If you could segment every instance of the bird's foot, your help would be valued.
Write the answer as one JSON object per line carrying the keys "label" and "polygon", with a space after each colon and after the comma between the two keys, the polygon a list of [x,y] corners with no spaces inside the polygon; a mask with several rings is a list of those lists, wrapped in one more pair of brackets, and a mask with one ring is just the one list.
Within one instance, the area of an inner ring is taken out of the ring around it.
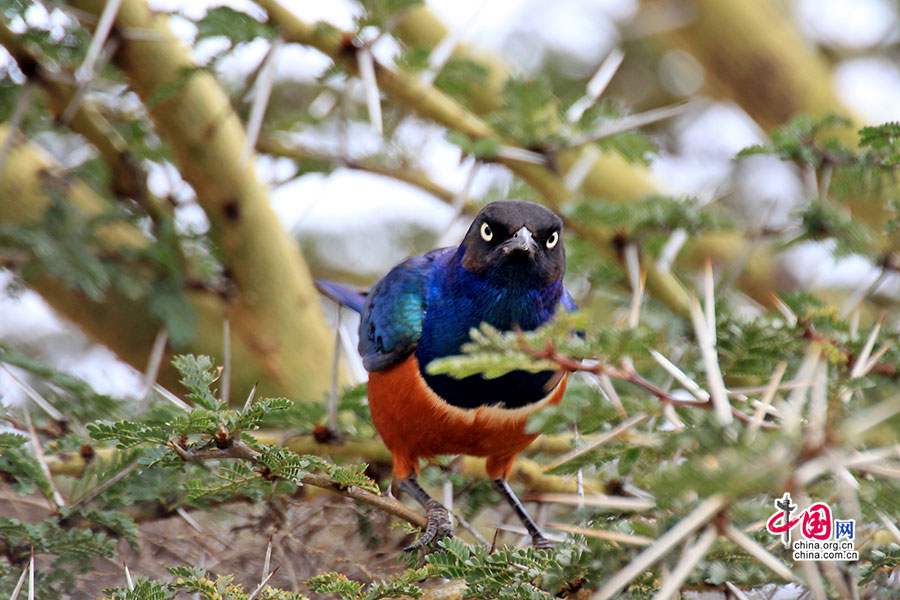
{"label": "bird's foot", "polygon": [[423,535],[412,544],[404,549],[406,551],[414,551],[429,545],[434,546],[442,539],[454,537],[454,532],[448,511],[444,506],[434,500],[430,499],[426,505],[426,513],[427,525]]}
{"label": "bird's foot", "polygon": [[532,536],[532,543],[533,547],[537,550],[553,550],[555,546],[553,542],[552,542],[539,533]]}

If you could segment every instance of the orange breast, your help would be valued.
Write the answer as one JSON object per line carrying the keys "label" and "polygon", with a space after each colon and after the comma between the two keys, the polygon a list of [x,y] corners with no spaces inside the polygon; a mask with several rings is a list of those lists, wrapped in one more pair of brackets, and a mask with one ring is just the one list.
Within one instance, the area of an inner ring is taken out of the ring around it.
{"label": "orange breast", "polygon": [[473,409],[462,409],[446,403],[429,388],[420,374],[415,354],[385,370],[370,373],[368,388],[369,403],[374,425],[393,455],[395,478],[405,478],[414,470],[418,473],[419,459],[445,454],[462,454],[487,457],[487,473],[492,479],[508,475],[515,456],[531,443],[538,435],[525,432],[527,417],[545,406],[558,403],[564,394],[566,383],[565,375],[547,396],[538,402],[516,409],[505,409],[494,406],[485,406]]}

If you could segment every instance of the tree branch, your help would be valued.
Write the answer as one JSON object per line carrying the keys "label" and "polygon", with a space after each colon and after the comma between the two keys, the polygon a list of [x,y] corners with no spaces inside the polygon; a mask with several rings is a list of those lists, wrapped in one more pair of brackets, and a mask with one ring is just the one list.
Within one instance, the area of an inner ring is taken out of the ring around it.
{"label": "tree branch", "polygon": [[[252,161],[241,160],[247,136],[227,97],[210,72],[196,68],[187,51],[169,29],[166,16],[152,12],[144,0],[123,0],[114,25],[120,46],[113,58],[146,106],[160,136],[168,143],[185,179],[197,193],[197,200],[211,222],[210,235],[238,292],[226,308],[235,343],[254,350],[253,361],[264,369],[265,375],[259,378],[262,393],[271,394],[275,391],[302,400],[319,400],[329,389],[329,359],[333,342],[322,312],[319,298],[295,241],[288,235],[273,212],[264,186],[257,180]],[[72,0],[71,5],[92,15],[100,15],[106,0]],[[247,382],[241,366],[249,357],[234,355],[235,378]]]}
{"label": "tree branch", "polygon": [[[605,375],[613,379],[624,381],[642,388],[649,392],[661,402],[675,406],[697,407],[712,410],[713,406],[712,402],[684,400],[674,396],[643,377],[630,366],[615,367],[601,363],[586,363],[559,353],[549,342],[544,349],[538,349],[525,342],[523,337],[520,348],[535,358],[541,360],[550,360],[562,368],[572,372],[582,371],[598,375]],[[753,417],[744,413],[735,407],[731,407],[732,414],[738,419],[748,423],[753,422]],[[759,426],[764,429],[778,429],[778,424],[763,422]]]}

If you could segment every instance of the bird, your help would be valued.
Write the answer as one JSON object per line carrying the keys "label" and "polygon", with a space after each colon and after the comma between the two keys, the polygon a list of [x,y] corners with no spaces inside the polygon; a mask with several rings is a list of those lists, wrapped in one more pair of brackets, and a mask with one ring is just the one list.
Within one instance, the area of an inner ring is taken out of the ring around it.
{"label": "bird", "polygon": [[486,457],[486,472],[496,489],[516,513],[539,550],[553,547],[507,483],[516,457],[539,435],[526,430],[527,418],[544,407],[560,403],[566,388],[567,371],[513,371],[491,380],[478,374],[461,378],[429,373],[427,366],[433,360],[462,353],[461,347],[470,340],[470,330],[485,322],[502,331],[533,331],[562,311],[573,312],[578,308],[563,282],[566,264],[561,217],[540,204],[516,200],[487,203],[477,214],[460,244],[411,257],[392,268],[364,294],[337,283],[317,280],[319,289],[340,303],[361,313],[358,349],[368,374],[368,400],[373,425],[393,457],[393,484],[419,502],[426,511],[427,524],[422,536],[405,550],[416,550],[454,536],[448,510],[423,489],[418,481],[421,460],[441,455],[468,455]]}

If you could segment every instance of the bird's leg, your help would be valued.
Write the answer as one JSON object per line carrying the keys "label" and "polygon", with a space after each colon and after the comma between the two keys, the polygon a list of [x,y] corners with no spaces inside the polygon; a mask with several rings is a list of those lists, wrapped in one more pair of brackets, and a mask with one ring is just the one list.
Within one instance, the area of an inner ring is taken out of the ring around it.
{"label": "bird's leg", "polygon": [[510,487],[507,481],[503,478],[493,479],[493,486],[506,500],[514,510],[521,521],[532,538],[533,546],[537,549],[549,550],[553,548],[553,544],[545,537],[540,529],[527,512],[525,508]]}
{"label": "bird's leg", "polygon": [[430,496],[419,484],[414,474],[397,482],[398,488],[414,497],[426,510],[427,525],[423,535],[405,550],[416,550],[445,538],[453,537],[454,533],[449,514],[446,508]]}

